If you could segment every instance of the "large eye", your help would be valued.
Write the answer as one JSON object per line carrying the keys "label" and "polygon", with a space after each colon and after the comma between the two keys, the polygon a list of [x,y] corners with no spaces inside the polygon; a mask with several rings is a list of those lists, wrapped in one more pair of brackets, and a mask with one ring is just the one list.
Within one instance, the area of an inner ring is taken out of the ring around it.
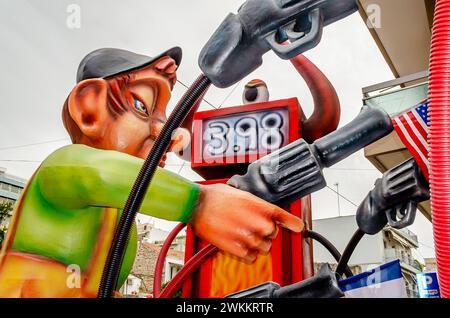
{"label": "large eye", "polygon": [[147,108],[143,102],[136,98],[133,98],[133,101],[135,109],[141,113],[142,113],[148,116],[148,112]]}

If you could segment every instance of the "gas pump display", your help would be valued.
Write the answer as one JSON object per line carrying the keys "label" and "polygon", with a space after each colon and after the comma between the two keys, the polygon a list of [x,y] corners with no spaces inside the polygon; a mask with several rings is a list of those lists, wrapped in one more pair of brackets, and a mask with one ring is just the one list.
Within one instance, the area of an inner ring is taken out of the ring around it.
{"label": "gas pump display", "polygon": [[299,136],[299,118],[304,118],[296,99],[285,100],[232,107],[196,113],[194,117],[192,148],[192,168],[204,177],[217,179],[232,175],[248,163],[256,160],[286,145]]}
{"label": "gas pump display", "polygon": [[204,160],[212,163],[218,161],[223,158],[227,158],[235,156],[253,156],[274,151],[287,144],[288,122],[288,118],[287,111],[283,109],[274,109],[268,112],[258,111],[238,116],[233,116],[221,117],[204,121],[202,131],[204,135],[202,147],[202,152]]}

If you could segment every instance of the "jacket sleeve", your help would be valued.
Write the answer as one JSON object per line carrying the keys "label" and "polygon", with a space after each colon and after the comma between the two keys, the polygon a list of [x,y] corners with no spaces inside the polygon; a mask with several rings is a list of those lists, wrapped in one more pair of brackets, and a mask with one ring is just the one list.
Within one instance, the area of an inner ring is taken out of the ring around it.
{"label": "jacket sleeve", "polygon": [[[83,145],[70,145],[59,149],[50,155],[42,164],[38,170],[35,177],[42,195],[49,203],[63,209],[80,209],[92,206],[123,209],[130,191],[143,163],[142,159],[115,151],[101,150]],[[151,183],[143,202],[140,213],[172,221],[188,222],[199,195],[199,186],[169,171],[158,168]]]}

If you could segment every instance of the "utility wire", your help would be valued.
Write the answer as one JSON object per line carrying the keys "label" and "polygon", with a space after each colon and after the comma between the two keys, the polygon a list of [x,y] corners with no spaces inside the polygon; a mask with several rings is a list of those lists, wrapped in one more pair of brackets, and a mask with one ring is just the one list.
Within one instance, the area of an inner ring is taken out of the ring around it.
{"label": "utility wire", "polygon": [[31,160],[25,160],[19,159],[15,160],[11,159],[0,159],[0,162],[16,162],[33,163],[39,163],[43,161]]}
{"label": "utility wire", "polygon": [[376,169],[364,168],[328,168],[328,170],[332,170],[345,171],[374,171],[378,172],[380,171]]}
{"label": "utility wire", "polygon": [[[203,99],[206,103],[215,109],[218,109],[222,107],[225,103],[231,96],[240,84],[242,82],[242,78],[233,88],[230,92],[224,99],[220,104],[218,107],[214,106],[214,105],[204,98]],[[189,88],[186,84],[181,81],[182,80],[177,79],[177,83],[178,82],[184,87],[187,89]]]}
{"label": "utility wire", "polygon": [[62,138],[64,139],[59,139],[46,141],[33,143],[14,146],[0,147],[0,151],[5,150],[15,149],[20,148],[30,147],[32,146],[45,144],[59,142],[69,140],[69,138]]}
{"label": "utility wire", "polygon": [[353,202],[349,199],[344,196],[340,193],[339,193],[335,190],[327,185],[326,187],[338,195],[351,204],[356,207],[358,207],[358,205]]}
{"label": "utility wire", "polygon": [[434,251],[435,248],[426,244],[419,241],[418,240],[419,245],[421,245],[430,249],[433,249]]}
{"label": "utility wire", "polygon": [[[30,147],[38,145],[53,143],[71,140],[68,138],[61,138],[63,139],[58,139],[45,141],[27,144],[12,146],[0,147],[0,151],[7,150],[23,148]],[[205,99],[203,99],[206,103],[215,109],[217,109],[218,108]],[[186,88],[190,88],[188,86],[179,80],[177,80],[180,84]],[[24,160],[0,160],[1,161],[19,161],[23,162]],[[28,161],[24,161],[26,162],[28,162]]]}
{"label": "utility wire", "polygon": [[[215,109],[217,109],[217,107],[215,106],[207,100],[205,98],[201,99],[206,102],[209,105]],[[178,82],[184,87],[187,89],[189,89],[189,87],[181,81],[178,78],[177,81]]]}
{"label": "utility wire", "polygon": [[[0,147],[0,151],[7,150],[23,148],[30,147],[38,145],[53,143],[70,140],[69,138],[61,138],[63,139],[58,139],[45,141],[27,144],[12,146]],[[218,108],[205,99],[203,99],[207,104],[216,109]],[[188,86],[179,80],[176,81],[186,88],[190,88]],[[23,160],[0,160],[1,161],[25,161]]]}
{"label": "utility wire", "polygon": [[182,164],[180,169],[179,169],[177,174],[180,174],[185,165],[186,161],[184,161],[183,164]]}
{"label": "utility wire", "polygon": [[221,108],[229,98],[233,94],[236,89],[240,84],[242,82],[242,78],[233,88],[230,92],[225,98],[219,106],[218,108]]}

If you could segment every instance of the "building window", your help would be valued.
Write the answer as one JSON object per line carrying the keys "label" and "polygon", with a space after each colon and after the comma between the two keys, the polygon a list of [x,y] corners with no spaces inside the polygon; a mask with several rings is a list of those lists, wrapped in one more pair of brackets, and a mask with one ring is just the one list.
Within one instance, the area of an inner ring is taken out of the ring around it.
{"label": "building window", "polygon": [[170,279],[173,279],[178,272],[180,271],[181,267],[180,265],[174,264],[170,264]]}
{"label": "building window", "polygon": [[11,186],[11,192],[19,194],[17,193],[20,193],[20,188],[16,186],[11,185],[10,188]]}

